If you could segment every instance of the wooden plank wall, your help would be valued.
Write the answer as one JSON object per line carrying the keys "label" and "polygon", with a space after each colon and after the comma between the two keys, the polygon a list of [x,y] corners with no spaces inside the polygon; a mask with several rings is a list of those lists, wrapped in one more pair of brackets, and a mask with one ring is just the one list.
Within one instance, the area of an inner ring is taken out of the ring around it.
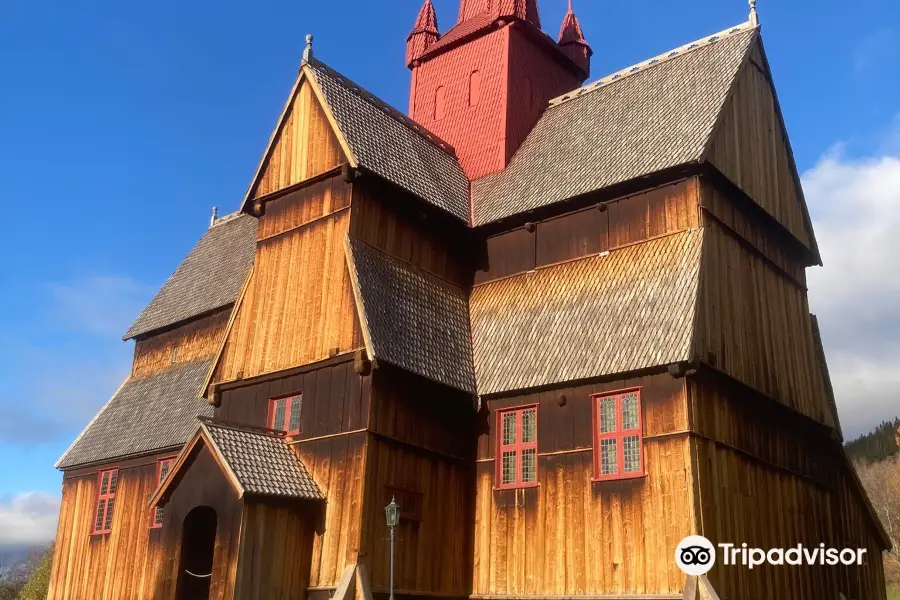
{"label": "wooden plank wall", "polygon": [[296,93],[275,136],[273,145],[262,165],[260,174],[251,194],[252,199],[264,196],[327,171],[346,161],[343,151],[320,104],[308,82],[304,81]]}
{"label": "wooden plank wall", "polygon": [[272,600],[287,600],[305,597],[309,576],[314,526],[321,508],[321,503],[304,502],[281,504],[248,499],[243,508],[241,542],[237,569],[234,598],[262,598]]}
{"label": "wooden plank wall", "polygon": [[534,231],[529,231],[524,227],[490,237],[486,241],[486,264],[475,275],[475,285],[533,269],[611,250],[686,229],[698,227],[699,209],[699,180],[692,178],[605,203],[603,212],[595,206],[535,223]]}
{"label": "wooden plank wall", "polygon": [[796,251],[798,242],[786,239],[787,234],[781,235],[761,217],[751,212],[744,204],[747,200],[739,199],[709,178],[703,178],[701,185],[701,206],[705,213],[714,217],[753,249],[764,257],[800,286],[805,288],[807,259]]}
{"label": "wooden plank wall", "polygon": [[[136,341],[132,371],[132,377],[139,378],[163,371],[176,364],[181,364],[213,356],[218,349],[223,337],[230,313],[230,309],[226,309],[203,318],[198,319],[170,331],[141,340]],[[173,349],[176,345],[178,349],[176,359],[173,363]]]}
{"label": "wooden plank wall", "polygon": [[397,488],[421,495],[422,514],[420,522],[402,521],[396,531],[396,588],[402,594],[450,596],[468,596],[471,584],[471,543],[474,494],[473,473],[475,411],[470,396],[383,365],[374,374],[364,513],[363,545],[374,592],[387,592],[389,587],[388,536],[383,509],[390,500],[388,488]]}
{"label": "wooden plank wall", "polygon": [[[164,550],[162,576],[157,580],[153,598],[161,600],[175,600],[180,572],[180,555],[184,520],[193,508],[205,506],[213,508],[217,515],[217,532],[209,600],[230,600],[234,598],[237,561],[241,538],[242,502],[238,500],[236,492],[207,448],[201,446],[190,464],[180,472],[182,476],[165,507],[165,514],[162,532],[162,543]],[[150,494],[144,501],[145,508]]]}
{"label": "wooden plank wall", "polygon": [[746,249],[734,234],[707,215],[704,221],[700,284],[695,321],[694,354],[699,359],[822,424],[834,425],[827,401],[813,337],[806,290],[758,255]]}
{"label": "wooden plank wall", "polygon": [[[694,498],[688,435],[688,414],[683,380],[676,380],[665,374],[541,392],[490,401],[478,444],[473,587],[473,597],[566,597],[582,595],[680,594],[685,578],[672,559],[672,549],[687,535],[695,531]],[[592,483],[593,471],[591,394],[642,386],[646,477],[629,481]],[[494,491],[494,427],[497,409],[538,404],[538,487],[522,490]],[[560,407],[560,395],[567,397]]]}
{"label": "wooden plank wall", "polygon": [[386,253],[401,259],[427,272],[462,286],[468,286],[471,282],[471,274],[466,259],[469,252],[466,242],[468,234],[461,235],[435,218],[427,218],[411,208],[422,202],[367,181],[353,185],[353,204],[350,228],[351,235]]}
{"label": "wooden plank wall", "polygon": [[96,507],[97,489],[97,468],[80,470],[64,476],[62,498],[48,598],[52,600],[92,600],[99,598],[155,599],[155,585],[161,572],[163,551],[161,531],[149,529],[151,513],[146,504],[156,485],[156,460],[166,454],[121,463],[111,533],[91,536]]}
{"label": "wooden plank wall", "polygon": [[360,547],[361,508],[366,458],[366,429],[369,419],[370,376],[362,377],[354,371],[352,360],[347,359],[295,373],[288,372],[276,378],[223,391],[221,407],[216,410],[215,419],[256,426],[267,426],[268,399],[302,392],[301,433],[291,443],[328,500],[316,528],[312,542],[309,585],[314,588],[334,586],[347,564],[356,563]]}
{"label": "wooden plank wall", "polygon": [[799,542],[809,549],[825,542],[827,548],[867,548],[871,561],[863,567],[821,566],[715,569],[709,576],[722,598],[834,598],[839,590],[849,598],[884,598],[883,572],[880,565],[880,551],[871,521],[866,517],[865,508],[838,455],[840,449],[830,438],[830,430],[719,376],[704,375],[689,379],[694,453],[697,457],[696,478],[701,499],[701,533],[715,543],[746,544],[764,549],[795,547]]}
{"label": "wooden plank wall", "polygon": [[811,232],[807,227],[803,205],[778,111],[772,86],[762,69],[763,61],[758,45],[739,74],[731,97],[723,109],[707,159],[796,237],[806,248],[812,248]]}
{"label": "wooden plank wall", "polygon": [[[335,354],[350,351],[363,345],[344,252],[344,240],[349,228],[349,210],[344,203],[350,194],[348,185],[331,180],[284,197],[272,202],[272,219],[278,223],[269,226],[269,214],[261,218],[259,231],[272,235],[258,242],[253,270],[244,295],[236,308],[237,312],[217,367],[216,381],[228,381],[269,373],[325,359]],[[324,215],[304,223],[303,216]],[[276,209],[281,202],[286,206]]]}

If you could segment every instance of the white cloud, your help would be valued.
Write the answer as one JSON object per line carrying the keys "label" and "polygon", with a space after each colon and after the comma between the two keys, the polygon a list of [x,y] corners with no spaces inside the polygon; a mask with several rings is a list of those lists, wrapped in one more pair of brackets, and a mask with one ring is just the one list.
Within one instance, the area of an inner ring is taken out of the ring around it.
{"label": "white cloud", "polygon": [[839,145],[822,157],[816,166],[803,175],[803,186],[813,214],[814,226],[825,266],[809,270],[810,306],[819,317],[833,384],[845,435],[848,439],[865,432],[881,421],[900,415],[900,156],[887,155],[862,159],[847,158]]}
{"label": "white cloud", "polygon": [[65,330],[112,337],[121,337],[150,298],[154,289],[129,277],[115,276],[98,276],[94,275],[65,283],[53,283],[48,286],[52,303],[52,316],[55,325]]}
{"label": "white cloud", "polygon": [[29,547],[47,543],[55,538],[60,504],[60,498],[42,492],[25,492],[6,499],[0,497],[0,550],[9,550]]}

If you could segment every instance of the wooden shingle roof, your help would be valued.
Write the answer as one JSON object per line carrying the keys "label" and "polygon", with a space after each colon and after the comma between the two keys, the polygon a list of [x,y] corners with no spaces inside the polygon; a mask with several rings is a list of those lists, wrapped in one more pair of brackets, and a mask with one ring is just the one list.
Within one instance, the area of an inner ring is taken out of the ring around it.
{"label": "wooden shingle roof", "polygon": [[222,219],[210,227],[126,333],[124,339],[130,339],[181,323],[196,317],[233,304],[246,278],[254,255],[256,240],[257,219],[247,215],[233,215]]}
{"label": "wooden shingle roof", "polygon": [[466,291],[351,237],[348,241],[348,262],[368,350],[375,359],[389,363],[426,378],[469,393],[475,393],[475,385]]}
{"label": "wooden shingle roof", "polygon": [[699,278],[701,231],[690,230],[599,255],[541,269],[475,287],[470,300],[471,327],[478,394],[487,395],[643,369],[688,360],[691,352],[692,333]]}
{"label": "wooden shingle roof", "polygon": [[504,170],[473,181],[471,195],[474,226],[481,225],[668,169],[700,161],[713,135],[713,130],[741,66],[758,34],[758,29],[745,24],[607,78],[553,101]]}
{"label": "wooden shingle roof", "polygon": [[187,442],[196,429],[198,416],[211,416],[214,410],[208,403],[199,399],[199,392],[211,365],[211,359],[176,366],[144,378],[129,378],[95,417],[57,463],[57,468],[65,469],[131,455],[142,454],[180,446]]}

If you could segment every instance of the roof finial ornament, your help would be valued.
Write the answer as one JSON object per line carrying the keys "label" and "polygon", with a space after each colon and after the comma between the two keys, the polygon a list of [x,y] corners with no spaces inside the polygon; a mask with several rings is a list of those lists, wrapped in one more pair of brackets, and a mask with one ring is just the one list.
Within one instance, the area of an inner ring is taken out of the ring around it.
{"label": "roof finial ornament", "polygon": [[306,34],[306,46],[303,55],[303,63],[308,63],[313,57],[313,34]]}
{"label": "roof finial ornament", "polygon": [[210,221],[210,227],[211,227],[216,224],[218,214],[218,210],[216,206],[212,206],[212,213]]}
{"label": "roof finial ornament", "polygon": [[754,27],[759,25],[759,19],[757,10],[756,5],[758,0],[749,0],[750,12],[749,21]]}
{"label": "roof finial ornament", "polygon": [[568,12],[571,13],[573,12],[573,0],[568,0]]}

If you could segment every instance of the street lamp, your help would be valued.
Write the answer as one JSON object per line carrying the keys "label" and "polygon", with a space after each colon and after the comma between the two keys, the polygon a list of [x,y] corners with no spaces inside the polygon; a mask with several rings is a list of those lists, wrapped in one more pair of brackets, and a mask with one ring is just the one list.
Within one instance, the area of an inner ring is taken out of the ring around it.
{"label": "street lamp", "polygon": [[400,506],[396,503],[394,496],[391,501],[385,508],[385,512],[387,525],[390,531],[390,593],[389,600],[395,600],[394,595],[394,556],[395,534],[395,528],[399,521]]}

